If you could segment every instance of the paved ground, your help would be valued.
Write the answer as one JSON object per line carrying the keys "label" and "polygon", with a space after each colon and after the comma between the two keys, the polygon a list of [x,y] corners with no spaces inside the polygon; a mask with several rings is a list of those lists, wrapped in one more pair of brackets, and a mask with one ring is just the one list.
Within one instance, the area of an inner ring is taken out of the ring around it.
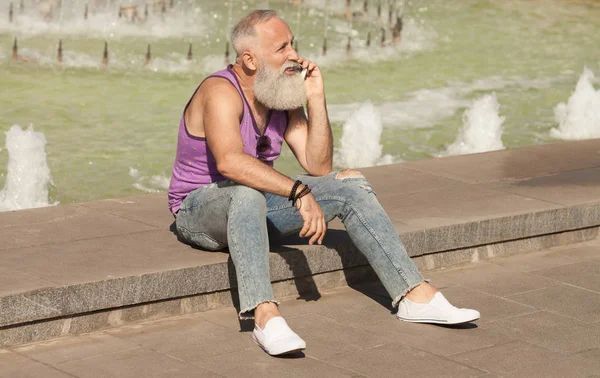
{"label": "paved ground", "polygon": [[395,319],[389,308],[389,299],[379,284],[332,290],[310,301],[289,298],[282,303],[282,311],[293,329],[308,342],[306,353],[286,358],[269,357],[251,341],[249,330],[253,325],[239,323],[233,308],[162,320],[0,351],[0,377],[216,377],[220,376],[279,377],[403,377],[492,377],[496,376],[543,377],[579,377],[600,376],[600,240],[592,242],[535,253],[497,259],[464,267],[432,272],[426,274],[456,305],[473,307],[481,310],[482,318],[474,324],[461,327],[447,327],[406,323]]}

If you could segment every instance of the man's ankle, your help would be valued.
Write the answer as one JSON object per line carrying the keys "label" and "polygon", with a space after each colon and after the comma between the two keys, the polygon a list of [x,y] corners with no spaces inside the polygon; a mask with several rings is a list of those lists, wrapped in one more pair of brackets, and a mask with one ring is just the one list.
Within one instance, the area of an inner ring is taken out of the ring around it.
{"label": "man's ankle", "polygon": [[262,329],[263,329],[268,321],[274,317],[281,315],[276,304],[272,302],[265,302],[260,304],[255,308],[254,312],[255,324]]}
{"label": "man's ankle", "polygon": [[417,303],[429,303],[435,294],[438,290],[427,282],[424,282],[414,288],[406,294],[405,298],[412,302]]}

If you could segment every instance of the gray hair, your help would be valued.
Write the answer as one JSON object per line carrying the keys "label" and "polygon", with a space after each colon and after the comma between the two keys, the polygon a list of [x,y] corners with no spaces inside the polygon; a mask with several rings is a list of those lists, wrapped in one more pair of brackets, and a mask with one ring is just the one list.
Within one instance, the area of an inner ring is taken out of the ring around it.
{"label": "gray hair", "polygon": [[231,43],[238,57],[242,54],[245,49],[244,43],[247,39],[256,37],[257,35],[255,26],[264,23],[277,16],[276,12],[272,10],[254,10],[242,19],[233,27],[231,35]]}

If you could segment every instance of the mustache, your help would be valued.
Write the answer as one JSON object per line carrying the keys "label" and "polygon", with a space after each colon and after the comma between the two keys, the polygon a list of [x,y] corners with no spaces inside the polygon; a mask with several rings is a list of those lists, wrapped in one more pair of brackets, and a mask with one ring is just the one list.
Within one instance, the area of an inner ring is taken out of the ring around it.
{"label": "mustache", "polygon": [[288,69],[292,69],[298,73],[300,73],[303,69],[302,65],[299,63],[295,61],[289,61],[285,63],[284,64],[281,69],[281,73]]}

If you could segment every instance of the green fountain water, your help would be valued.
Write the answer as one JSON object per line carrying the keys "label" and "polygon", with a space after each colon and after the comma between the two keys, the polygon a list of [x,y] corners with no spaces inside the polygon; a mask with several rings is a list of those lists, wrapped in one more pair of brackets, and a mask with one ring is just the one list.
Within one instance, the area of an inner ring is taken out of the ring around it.
{"label": "green fountain water", "polygon": [[[559,103],[568,101],[585,67],[600,75],[600,3],[592,1],[573,2],[556,0],[536,1],[397,1],[396,12],[403,20],[402,39],[397,46],[380,47],[381,27],[387,27],[388,0],[383,1],[382,21],[375,21],[377,1],[370,1],[368,15],[355,18],[351,23],[345,19],[345,1],[308,1],[299,6],[283,1],[268,1],[288,22],[297,37],[300,53],[320,63],[325,76],[329,108],[338,150],[344,123],[368,100],[382,119],[382,154],[389,154],[394,162],[431,158],[445,153],[463,127],[463,112],[482,96],[496,92],[500,116],[504,117],[502,141],[506,148],[555,142],[550,130],[559,126],[553,111]],[[178,1],[164,14],[150,12],[146,23],[133,23],[117,18],[118,5],[95,9],[83,20],[85,2],[64,4],[60,12],[54,9],[51,21],[41,21],[38,9],[25,1],[25,11],[21,14],[15,1],[12,23],[8,18],[9,1],[0,0],[0,45],[0,130],[8,131],[12,125],[33,126],[47,138],[47,158],[54,184],[50,189],[50,202],[69,203],[166,190],[173,160],[179,120],[183,107],[197,85],[207,74],[223,68],[227,29],[251,9],[265,7],[267,2],[233,0],[232,5],[210,1]],[[301,171],[287,150],[275,167],[290,175]],[[7,175],[8,151],[0,151],[0,189]],[[11,60],[13,40],[17,38],[21,62]],[[63,63],[56,62],[57,40],[62,39]],[[108,41],[108,66],[101,65],[104,41]],[[147,46],[151,43],[152,61],[144,64]],[[323,36],[327,35],[328,55],[322,57]],[[362,10],[363,1],[352,1],[353,12]],[[186,59],[190,42],[193,47],[193,60]],[[348,37],[352,37],[350,55],[345,54]],[[366,48],[367,33],[371,33],[371,47]],[[139,14],[143,14],[144,4],[139,2]],[[388,44],[392,35],[388,29],[386,39]]]}

